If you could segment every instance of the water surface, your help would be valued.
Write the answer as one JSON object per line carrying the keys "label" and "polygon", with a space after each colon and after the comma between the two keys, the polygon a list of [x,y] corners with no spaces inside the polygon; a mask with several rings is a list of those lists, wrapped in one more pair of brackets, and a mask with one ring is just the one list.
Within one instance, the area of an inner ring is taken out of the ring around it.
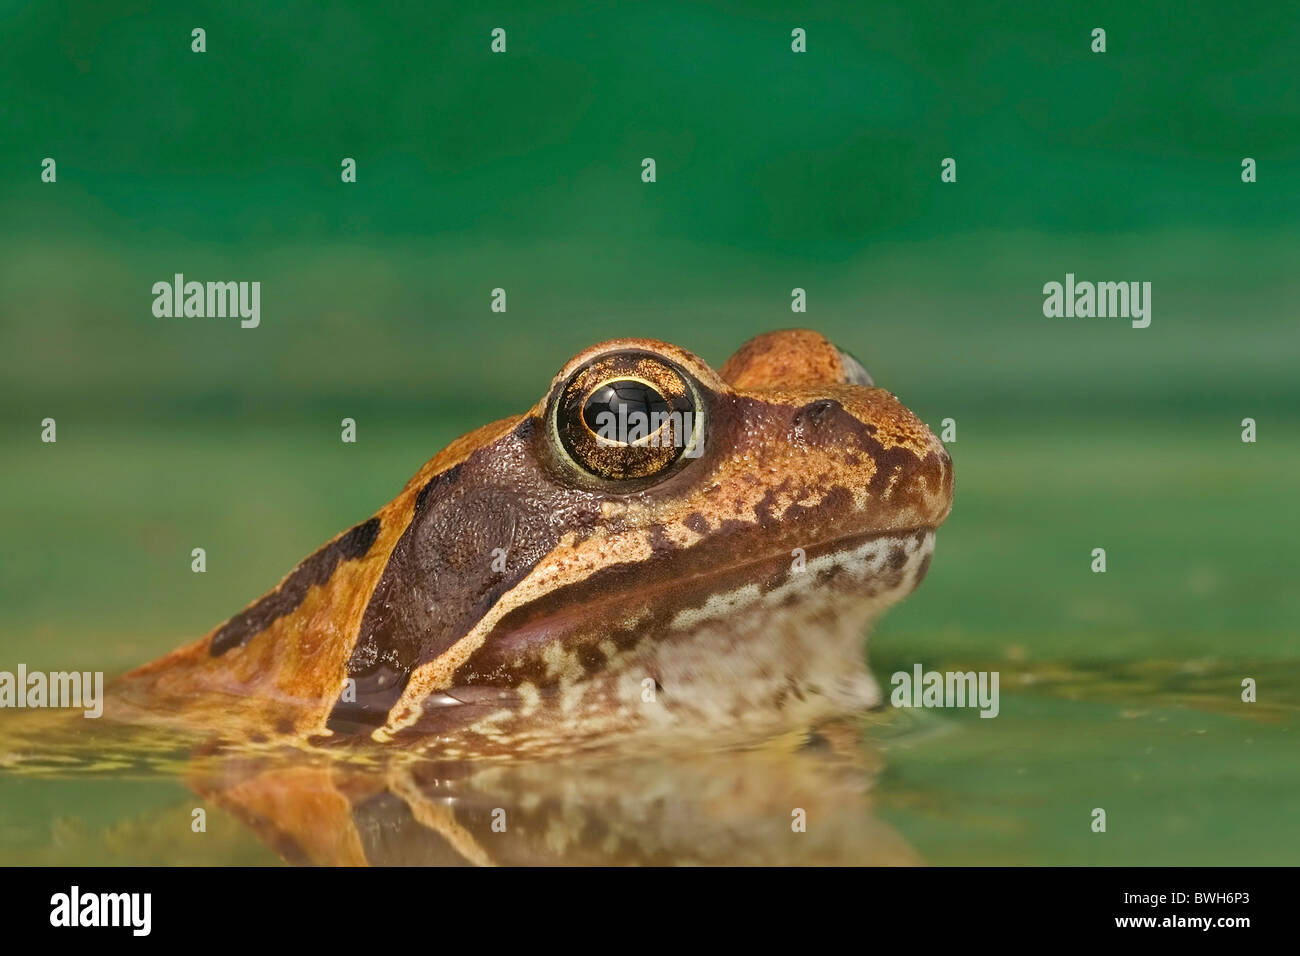
{"label": "water surface", "polygon": [[[100,725],[9,756],[9,772],[0,776],[0,861],[24,864],[268,864],[371,865],[688,864],[1063,864],[1296,863],[1300,856],[1300,764],[1295,759],[1299,701],[1294,697],[1254,705],[1240,702],[1238,670],[1207,661],[1083,667],[947,661],[953,669],[998,669],[1001,681],[1000,714],[993,720],[968,712],[888,709],[741,750],[686,754],[625,754],[530,763],[408,761],[380,751],[343,759],[246,746],[217,750],[158,731]],[[1106,809],[1106,833],[1092,831],[1093,809]],[[193,832],[194,808],[205,810],[205,832]],[[1254,671],[1279,676],[1287,669],[1261,663]]]}

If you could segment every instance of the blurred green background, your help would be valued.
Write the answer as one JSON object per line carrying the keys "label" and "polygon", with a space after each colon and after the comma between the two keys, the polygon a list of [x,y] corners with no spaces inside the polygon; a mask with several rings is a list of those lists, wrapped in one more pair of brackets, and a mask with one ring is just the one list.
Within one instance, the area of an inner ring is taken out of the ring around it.
{"label": "blurred green background", "polygon": [[[1296,762],[1300,602],[1296,573],[1300,336],[1300,26],[1292,4],[808,4],[498,4],[482,12],[446,5],[23,3],[0,0],[6,50],[0,61],[0,522],[0,666],[125,668],[201,634],[261,593],[314,547],[390,499],[418,466],[458,433],[531,406],[569,356],[600,338],[640,334],[674,341],[718,365],[748,336],[773,328],[807,324],[849,350],[933,427],[955,418],[956,504],[925,586],[878,627],[875,669],[985,664],[1027,674],[996,721],[957,719],[939,743],[893,748],[881,810],[935,862],[1297,862],[1300,858],[1300,762]],[[178,271],[192,279],[261,281],[262,327],[243,331],[234,319],[155,319],[151,286]],[[1042,317],[1042,286],[1069,271],[1081,279],[1152,282],[1152,324]],[[1128,836],[1101,849],[1063,822],[1098,804],[1097,776],[1127,783]],[[1039,665],[1083,675],[1066,695],[1034,688]],[[1248,714],[1238,699],[1240,676],[1260,679],[1262,708]],[[1222,677],[1192,698],[1180,681],[1189,668]],[[1089,572],[1091,548],[1107,548],[1109,573]],[[190,573],[190,548],[207,548],[208,573]],[[790,313],[791,288],[807,289],[808,314]],[[341,418],[358,420],[358,443],[339,442]],[[507,29],[508,53],[489,52],[491,28]],[[58,444],[39,442],[44,417],[58,420]],[[808,53],[790,52],[791,28],[807,30]],[[357,159],[357,183],[340,182],[341,158]],[[940,182],[940,160],[957,159],[957,183]],[[191,53],[191,28],[207,30],[207,53]],[[41,183],[42,158],[57,160],[58,183]],[[641,182],[641,158],[656,158],[658,182]],[[1239,440],[1244,417],[1258,421],[1258,443]],[[493,288],[507,289],[507,313],[489,311]],[[1240,181],[1245,156],[1258,161],[1258,183]],[[1089,50],[1096,26],[1107,29],[1107,53]]]}

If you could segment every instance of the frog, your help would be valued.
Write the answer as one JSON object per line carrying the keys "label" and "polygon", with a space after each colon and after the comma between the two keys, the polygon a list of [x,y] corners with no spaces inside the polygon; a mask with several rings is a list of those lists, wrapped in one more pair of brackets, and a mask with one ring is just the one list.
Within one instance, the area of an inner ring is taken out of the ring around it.
{"label": "frog", "polygon": [[125,720],[167,720],[253,740],[315,748],[395,748],[451,760],[534,757],[606,747],[731,746],[881,705],[881,694],[864,654],[867,631],[880,614],[916,589],[929,570],[937,531],[951,512],[955,479],[950,454],[920,418],[874,381],[862,363],[815,330],[785,328],[751,338],[716,370],[686,349],[650,338],[617,338],[589,346],[566,362],[533,408],[459,436],[426,462],[392,500],[309,555],[271,590],[198,639],[121,676],[109,696],[110,715]]}

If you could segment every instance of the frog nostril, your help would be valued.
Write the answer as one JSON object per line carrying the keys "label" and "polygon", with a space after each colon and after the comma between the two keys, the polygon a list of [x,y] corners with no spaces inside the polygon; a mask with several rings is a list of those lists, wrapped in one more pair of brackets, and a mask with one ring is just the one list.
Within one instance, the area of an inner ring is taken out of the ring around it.
{"label": "frog nostril", "polygon": [[839,403],[833,400],[826,399],[813,402],[806,407],[807,416],[809,420],[815,424],[820,424],[829,417],[832,412],[840,407]]}
{"label": "frog nostril", "polygon": [[797,430],[805,425],[820,426],[824,424],[842,407],[838,401],[827,399],[814,401],[798,409],[794,415],[794,424]]}

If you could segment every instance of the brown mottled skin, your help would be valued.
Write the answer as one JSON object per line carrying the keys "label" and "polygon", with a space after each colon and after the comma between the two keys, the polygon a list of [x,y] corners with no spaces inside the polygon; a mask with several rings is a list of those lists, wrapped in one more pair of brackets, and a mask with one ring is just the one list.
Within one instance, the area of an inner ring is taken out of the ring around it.
{"label": "brown mottled skin", "polygon": [[[863,695],[828,686],[860,665],[862,632],[878,611],[916,586],[928,565],[933,535],[952,507],[953,469],[945,449],[923,423],[886,390],[865,384],[863,369],[815,332],[796,330],[765,334],[748,342],[716,372],[691,353],[661,342],[632,338],[596,344],[569,361],[539,403],[523,415],[482,426],[439,451],[377,515],[378,529],[357,527],[305,562],[301,571],[222,628],[122,677],[108,706],[122,716],[151,715],[240,736],[334,743],[363,740],[442,750],[452,757],[554,750],[574,741],[631,734],[716,736],[721,725],[747,736],[862,704]],[[702,416],[702,450],[649,477],[621,481],[586,472],[560,446],[555,418],[566,383],[591,362],[614,353],[634,353],[680,377]],[[795,551],[806,554],[808,573],[791,573]],[[654,703],[640,696],[647,686],[658,691]]]}

